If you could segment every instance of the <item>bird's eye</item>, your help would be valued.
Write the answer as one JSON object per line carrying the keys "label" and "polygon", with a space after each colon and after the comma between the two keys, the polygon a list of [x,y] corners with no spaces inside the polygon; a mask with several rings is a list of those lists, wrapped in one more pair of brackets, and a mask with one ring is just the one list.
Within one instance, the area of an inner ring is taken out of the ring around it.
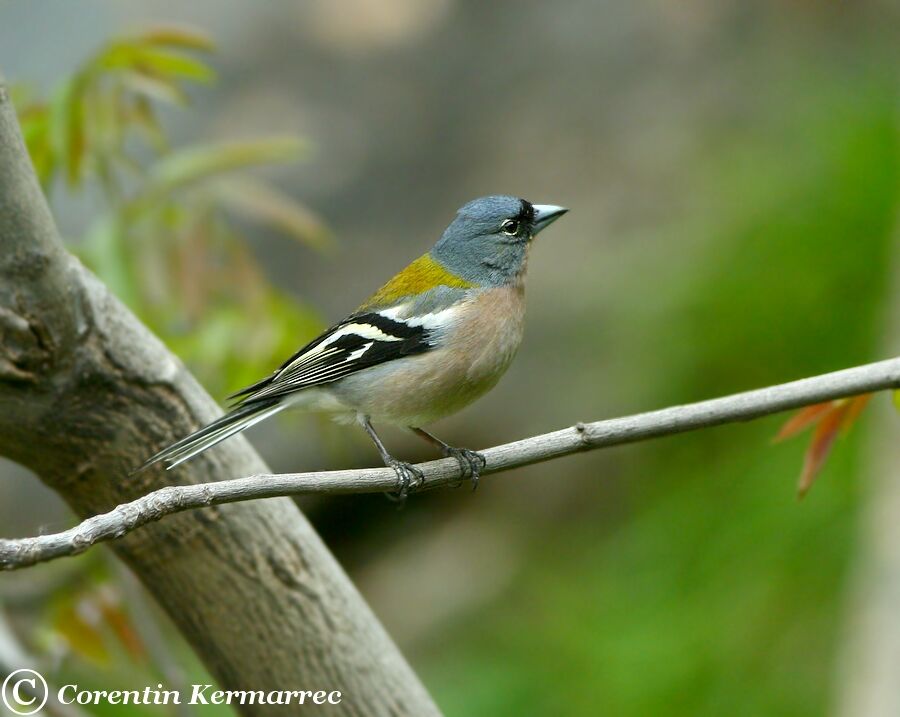
{"label": "bird's eye", "polygon": [[509,219],[504,221],[501,225],[501,231],[505,234],[510,236],[514,236],[518,235],[520,227],[520,221]]}

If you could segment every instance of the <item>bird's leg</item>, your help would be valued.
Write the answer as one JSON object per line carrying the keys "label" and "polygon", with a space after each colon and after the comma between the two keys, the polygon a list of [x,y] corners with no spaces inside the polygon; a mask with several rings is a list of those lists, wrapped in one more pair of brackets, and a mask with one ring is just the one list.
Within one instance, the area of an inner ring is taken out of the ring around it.
{"label": "bird's leg", "polygon": [[394,470],[398,479],[398,490],[396,494],[388,493],[384,494],[392,500],[405,501],[410,491],[420,487],[424,482],[424,475],[421,470],[409,463],[398,460],[390,454],[372,426],[368,416],[360,416],[359,420],[362,426],[374,443],[380,454],[386,466]]}
{"label": "bird's leg", "polygon": [[478,482],[481,472],[486,466],[486,460],[483,455],[470,449],[453,447],[423,429],[416,427],[410,427],[413,432],[439,449],[445,457],[455,458],[460,465],[464,478],[468,477],[472,481],[473,491],[477,488]]}

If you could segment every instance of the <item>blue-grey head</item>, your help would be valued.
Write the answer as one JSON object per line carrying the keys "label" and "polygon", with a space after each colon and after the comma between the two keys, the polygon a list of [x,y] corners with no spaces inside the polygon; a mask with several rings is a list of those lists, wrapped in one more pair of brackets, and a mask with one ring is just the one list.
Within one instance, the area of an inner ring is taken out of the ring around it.
{"label": "blue-grey head", "polygon": [[475,284],[489,286],[505,285],[519,278],[525,269],[529,246],[536,235],[569,210],[558,206],[533,204],[523,199],[510,196],[489,196],[473,200],[462,207],[431,252],[432,257],[451,272]]}

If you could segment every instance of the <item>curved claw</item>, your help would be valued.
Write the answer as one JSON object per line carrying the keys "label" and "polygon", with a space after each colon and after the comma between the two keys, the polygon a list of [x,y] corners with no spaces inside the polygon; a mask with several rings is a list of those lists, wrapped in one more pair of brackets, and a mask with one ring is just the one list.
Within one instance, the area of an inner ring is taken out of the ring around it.
{"label": "curved claw", "polygon": [[477,489],[479,479],[481,472],[486,466],[486,460],[482,454],[465,448],[448,447],[445,452],[447,456],[455,458],[459,464],[463,473],[464,478],[469,478],[472,483],[472,490]]}
{"label": "curved claw", "polygon": [[398,483],[398,491],[395,493],[384,493],[391,500],[400,503],[405,502],[410,492],[415,490],[423,485],[425,477],[423,472],[410,463],[394,460],[387,464],[396,472]]}

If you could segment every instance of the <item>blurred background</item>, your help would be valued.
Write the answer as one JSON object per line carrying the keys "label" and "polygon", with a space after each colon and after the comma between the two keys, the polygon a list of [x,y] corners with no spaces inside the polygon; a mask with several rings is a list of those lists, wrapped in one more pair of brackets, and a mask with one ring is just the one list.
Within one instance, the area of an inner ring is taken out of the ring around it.
{"label": "blurred background", "polygon": [[[276,2],[48,0],[0,7],[0,68],[11,85],[33,156],[68,244],[178,353],[218,399],[272,369],[315,332],[353,308],[385,278],[429,247],[465,200],[502,192],[573,210],[536,242],[529,268],[529,315],[525,342],[509,373],[488,397],[434,429],[449,442],[477,449],[570,425],[768,385],[895,355],[900,347],[900,266],[898,247],[900,7],[894,2],[584,0],[476,2],[472,0],[285,0]],[[900,715],[900,498],[896,411],[879,395],[851,433],[839,440],[814,490],[801,504],[794,497],[806,439],[772,445],[783,416],[554,461],[485,480],[475,495],[463,488],[414,497],[402,512],[378,495],[302,500],[301,504],[448,715]],[[202,667],[130,575],[102,548],[76,559],[0,576],[0,666],[27,652],[47,666],[48,676],[99,689],[188,684],[203,678]],[[277,472],[378,465],[378,457],[362,433],[302,415],[253,429],[249,437]],[[17,537],[66,528],[74,519],[59,500],[23,469],[0,462],[0,537]],[[417,461],[432,456],[416,438],[385,432],[394,452]]]}

